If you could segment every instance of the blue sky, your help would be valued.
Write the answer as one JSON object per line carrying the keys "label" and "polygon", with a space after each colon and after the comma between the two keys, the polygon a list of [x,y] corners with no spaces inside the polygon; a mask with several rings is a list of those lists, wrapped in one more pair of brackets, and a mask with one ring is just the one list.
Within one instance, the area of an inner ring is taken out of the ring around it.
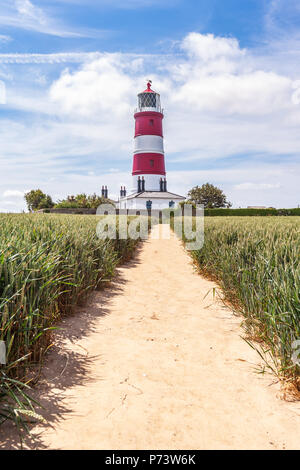
{"label": "blue sky", "polygon": [[111,197],[116,197],[121,184],[131,188],[131,168],[133,141],[133,114],[137,93],[144,88],[146,78],[153,78],[153,88],[160,92],[165,112],[164,128],[169,190],[185,195],[192,186],[209,181],[222,187],[235,206],[262,205],[281,207],[294,207],[300,203],[298,193],[300,140],[299,136],[300,116],[300,4],[295,0],[115,0],[1,0],[0,17],[0,160],[0,211],[16,211],[24,209],[23,196],[25,191],[39,187],[57,199],[79,192],[98,192],[102,184],[108,184]]}
{"label": "blue sky", "polygon": [[[40,1],[30,2],[43,10],[43,15],[48,17],[50,23],[56,24],[54,29],[57,34],[53,34],[51,39],[48,34],[42,37],[39,33],[42,28],[29,26],[23,23],[24,29],[14,29],[14,44],[7,45],[5,49],[9,52],[38,52],[42,53],[57,52],[64,50],[78,50],[93,51],[98,49],[113,52],[165,52],[166,43],[171,43],[176,40],[180,41],[188,32],[195,31],[205,33],[214,32],[215,35],[231,35],[239,38],[241,45],[245,46],[257,41],[257,34],[263,37],[264,33],[264,14],[267,8],[263,0],[240,1],[236,0],[189,0],[185,2],[180,0],[102,1],[93,0],[81,1],[56,0]],[[11,33],[11,26],[8,20],[2,27],[4,32]],[[60,38],[63,32],[68,37]],[[12,7],[10,15],[14,15]],[[14,4],[12,0],[7,4]]]}

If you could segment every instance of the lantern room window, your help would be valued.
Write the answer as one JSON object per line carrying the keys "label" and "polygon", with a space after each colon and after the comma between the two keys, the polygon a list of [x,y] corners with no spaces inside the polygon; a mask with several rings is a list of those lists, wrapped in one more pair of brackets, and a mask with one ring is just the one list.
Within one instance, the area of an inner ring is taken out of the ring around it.
{"label": "lantern room window", "polygon": [[[143,92],[138,95],[138,107],[137,111],[143,112],[144,111],[151,111],[162,112],[160,104],[160,96],[159,94],[152,91],[150,92]],[[150,121],[149,123],[151,125],[152,125]]]}
{"label": "lantern room window", "polygon": [[155,93],[141,93],[139,96],[139,106],[142,108],[147,108],[149,107],[156,108],[157,102]]}

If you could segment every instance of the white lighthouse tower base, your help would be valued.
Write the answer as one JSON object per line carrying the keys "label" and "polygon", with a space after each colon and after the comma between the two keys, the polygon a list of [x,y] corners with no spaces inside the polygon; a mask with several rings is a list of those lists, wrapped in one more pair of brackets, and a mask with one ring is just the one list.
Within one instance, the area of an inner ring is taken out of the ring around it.
{"label": "white lighthouse tower base", "polygon": [[162,210],[168,208],[176,208],[180,202],[184,202],[185,197],[172,193],[167,192],[151,191],[144,191],[146,192],[134,193],[132,194],[120,199],[119,204],[119,209],[127,209],[146,210],[149,206],[149,201],[151,201],[151,209],[156,210]]}
{"label": "white lighthouse tower base", "polygon": [[145,188],[149,191],[159,191],[160,185],[160,181],[163,175],[145,174],[143,175],[138,175],[140,176],[134,175],[133,178],[133,184],[132,193],[135,193],[137,188],[138,188],[138,178],[143,179],[144,177],[145,183]]}

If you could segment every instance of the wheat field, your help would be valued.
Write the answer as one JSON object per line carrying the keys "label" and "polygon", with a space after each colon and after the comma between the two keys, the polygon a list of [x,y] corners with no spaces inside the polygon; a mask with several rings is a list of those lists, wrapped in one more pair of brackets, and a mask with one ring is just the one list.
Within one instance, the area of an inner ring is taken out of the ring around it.
{"label": "wheat field", "polygon": [[226,298],[245,318],[244,324],[250,344],[258,350],[268,368],[278,375],[295,381],[299,376],[299,366],[292,361],[294,340],[300,340],[300,271],[299,267],[300,227],[300,217],[206,217],[205,222],[205,234],[204,245],[202,249],[191,253],[201,272],[218,281]]}
{"label": "wheat field", "polygon": [[32,365],[40,363],[50,343],[51,331],[61,316],[72,313],[74,306],[84,303],[88,294],[91,290],[100,288],[105,282],[111,279],[119,262],[130,258],[135,250],[138,240],[100,240],[96,234],[97,216],[34,214],[0,214],[1,231],[0,240],[0,340],[5,341],[7,352],[7,365],[0,367],[0,423],[8,419],[14,420],[18,426],[25,423],[23,418],[34,412],[34,404],[28,394],[28,374]]}

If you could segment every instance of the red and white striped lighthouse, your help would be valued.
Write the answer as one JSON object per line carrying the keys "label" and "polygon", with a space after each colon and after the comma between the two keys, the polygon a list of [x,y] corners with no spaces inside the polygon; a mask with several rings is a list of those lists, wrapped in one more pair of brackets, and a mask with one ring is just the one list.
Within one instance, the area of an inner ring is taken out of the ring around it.
{"label": "red and white striped lighthouse", "polygon": [[151,89],[151,81],[148,81],[146,90],[138,94],[138,107],[134,115],[135,121],[134,153],[132,174],[133,176],[133,189],[138,192],[145,191],[166,191],[166,176],[164,155],[163,134],[162,123],[163,117],[163,113],[160,102],[160,95]]}
{"label": "red and white striped lighthouse", "polygon": [[162,121],[164,116],[161,108],[160,95],[151,89],[151,81],[149,80],[147,84],[147,89],[138,94],[138,107],[134,113],[135,123],[134,150],[132,175],[133,177],[133,189],[132,194],[127,194],[125,188],[121,187],[119,205],[119,209],[158,209],[173,208],[180,202],[185,200],[184,197],[167,191],[167,187],[163,138]]}

